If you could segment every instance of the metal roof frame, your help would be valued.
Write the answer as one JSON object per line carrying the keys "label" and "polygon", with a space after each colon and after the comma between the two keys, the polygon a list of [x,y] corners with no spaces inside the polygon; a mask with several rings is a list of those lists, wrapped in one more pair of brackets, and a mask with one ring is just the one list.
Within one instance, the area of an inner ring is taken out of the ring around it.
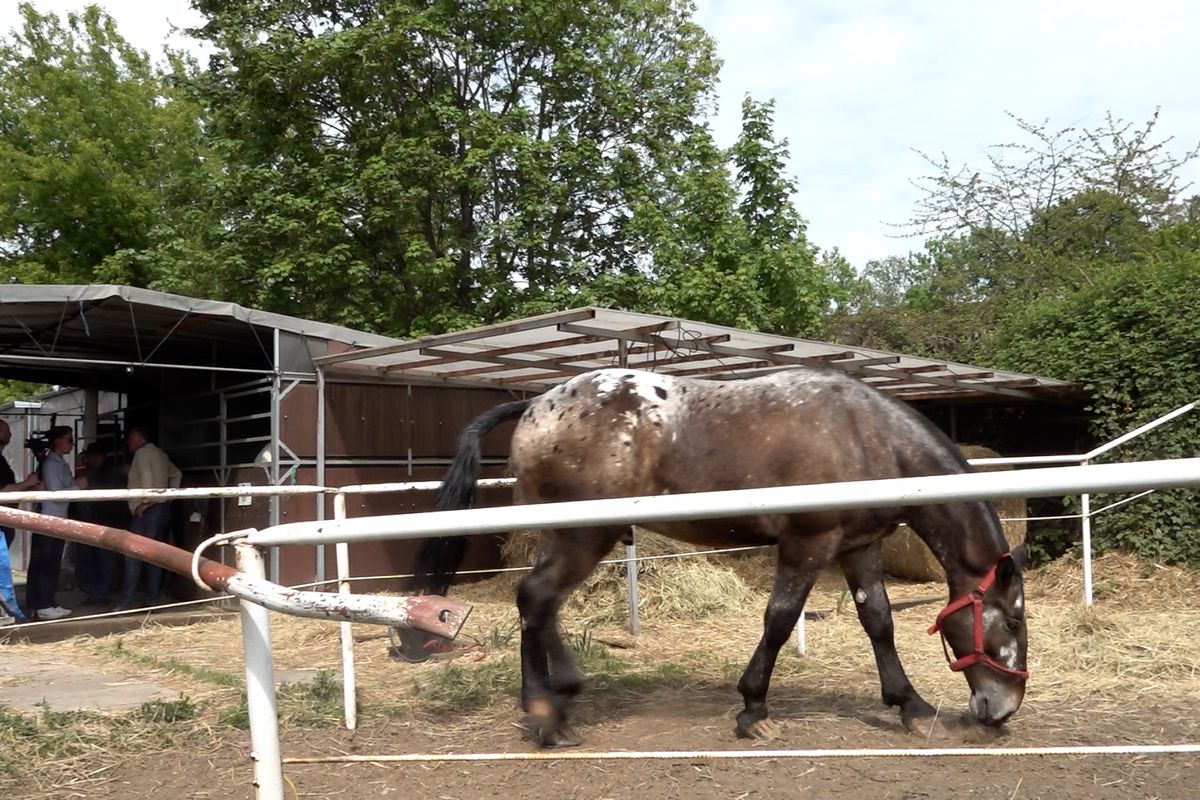
{"label": "metal roof frame", "polygon": [[871,349],[756,332],[671,317],[593,307],[584,307],[472,329],[314,358],[314,365],[330,374],[543,391],[580,373],[611,366],[647,369],[664,374],[726,379],[747,377],[797,365],[819,365],[847,372],[893,396],[908,400],[1002,397],[1026,400],[1055,398],[1076,393],[1078,388],[1065,381]]}
{"label": "metal roof frame", "polygon": [[[375,346],[396,343],[396,339],[338,326],[248,308],[232,303],[207,300],[121,285],[33,285],[11,284],[0,286],[0,366],[15,375],[39,382],[66,384],[107,378],[116,380],[136,369],[198,370],[261,375],[281,369],[286,373],[315,374],[304,343],[319,340],[338,343],[338,347]],[[277,334],[284,334],[293,349],[278,363]]]}

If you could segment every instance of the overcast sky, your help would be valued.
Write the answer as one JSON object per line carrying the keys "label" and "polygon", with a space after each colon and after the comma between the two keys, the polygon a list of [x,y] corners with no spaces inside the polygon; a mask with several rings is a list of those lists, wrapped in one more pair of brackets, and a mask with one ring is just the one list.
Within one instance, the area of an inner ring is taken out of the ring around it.
{"label": "overcast sky", "polygon": [[[1160,134],[1176,136],[1177,153],[1200,140],[1200,99],[1195,76],[1200,73],[1200,5],[1186,0],[1017,0],[988,4],[950,0],[898,0],[894,2],[856,2],[852,0],[697,0],[699,22],[716,38],[721,59],[720,111],[715,128],[720,144],[730,145],[738,133],[740,104],[744,95],[777,100],[776,132],[790,141],[792,173],[798,183],[797,207],[809,223],[810,240],[824,248],[838,247],[855,265],[918,247],[919,241],[898,239],[889,224],[908,220],[918,194],[909,181],[928,172],[913,149],[946,154],[956,163],[982,164],[987,146],[1019,138],[1007,111],[1034,122],[1049,119],[1053,127],[1101,124],[1106,112],[1141,124],[1161,105]],[[102,0],[123,35],[139,47],[158,53],[171,28],[200,22],[186,0]],[[83,0],[34,0],[36,9],[60,13],[84,7]],[[17,0],[0,0],[0,32],[17,25]],[[1185,177],[1200,184],[1200,164],[1192,164]],[[174,45],[185,46],[188,40],[176,36]]]}

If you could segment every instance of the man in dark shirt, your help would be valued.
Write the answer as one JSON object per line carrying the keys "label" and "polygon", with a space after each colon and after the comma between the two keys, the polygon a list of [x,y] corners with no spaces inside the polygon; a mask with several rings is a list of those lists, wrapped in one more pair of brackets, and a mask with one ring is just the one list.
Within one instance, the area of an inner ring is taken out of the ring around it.
{"label": "man in dark shirt", "polygon": [[[14,472],[1,451],[11,442],[11,430],[9,425],[5,420],[0,420],[0,492],[35,490],[41,488],[41,483],[35,472],[22,481],[16,481]],[[15,531],[8,527],[2,527],[6,545],[11,546],[15,536]]]}
{"label": "man in dark shirt", "polygon": [[[109,595],[115,578],[117,562],[116,553],[105,548],[73,543],[78,588],[86,595],[85,605],[100,607],[110,605]],[[79,487],[89,489],[125,489],[125,479],[119,467],[99,442],[92,442],[85,450],[85,474],[78,479]],[[73,518],[100,525],[124,529],[129,528],[129,514],[125,502],[119,501],[87,501],[72,504],[71,513]]]}

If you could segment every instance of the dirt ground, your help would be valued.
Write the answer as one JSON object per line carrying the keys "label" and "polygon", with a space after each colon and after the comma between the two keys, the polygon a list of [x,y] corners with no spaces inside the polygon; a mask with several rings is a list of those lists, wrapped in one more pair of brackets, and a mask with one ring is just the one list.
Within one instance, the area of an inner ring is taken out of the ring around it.
{"label": "dirt ground", "polygon": [[[982,757],[929,758],[612,761],[551,761],[538,763],[291,765],[286,768],[289,798],[423,797],[428,798],[580,798],[753,798],[786,797],[958,798],[965,797],[1103,800],[1110,798],[1196,798],[1199,755],[1180,756]],[[754,750],[754,745],[736,743],[732,735],[734,698],[729,687],[700,686],[656,693],[640,702],[613,706],[582,703],[578,719],[587,732],[588,750]],[[457,733],[470,740],[472,749],[488,752],[529,752],[533,746],[521,741],[519,714],[497,721],[490,716],[484,731],[471,718],[372,724],[354,734],[333,731],[290,735],[282,745],[288,756],[462,751],[454,743]],[[926,742],[902,730],[892,713],[869,699],[840,696],[776,702],[776,715],[785,721],[781,736],[759,748],[821,748],[944,746],[978,743],[978,737],[950,734]],[[253,798],[243,743],[212,752],[160,755],[123,766],[89,797]],[[1098,718],[1079,708],[1080,730],[1077,736],[1039,735],[1039,713],[1027,711],[995,742],[999,745],[1095,744],[1198,741],[1196,714],[1180,715],[1178,709],[1145,707]]]}
{"label": "dirt ground", "polygon": [[[841,610],[838,581],[822,582],[809,603],[809,653],[801,658],[790,645],[781,655],[769,700],[779,735],[767,742],[744,742],[733,737],[737,676],[762,629],[759,598],[725,614],[690,620],[645,618],[642,637],[632,641],[617,625],[593,628],[594,645],[631,665],[679,664],[679,673],[655,673],[631,690],[584,689],[573,719],[585,741],[581,751],[751,750],[1200,743],[1200,575],[1153,566],[1098,563],[1098,606],[1092,611],[1079,610],[1077,570],[1071,566],[1029,577],[1031,679],[1025,705],[999,733],[964,721],[967,690],[961,676],[947,671],[937,640],[923,631],[941,604],[943,588],[930,584],[892,585],[898,647],[916,687],[938,708],[942,724],[929,738],[910,734],[880,701],[871,650],[851,610]],[[287,798],[638,798],[854,797],[884,798],[1196,798],[1200,754],[1131,756],[922,757],[611,760],[555,760],[537,762],[286,764]],[[170,629],[152,627],[102,638],[23,646],[77,663],[81,670],[122,670],[129,680],[154,680],[191,698],[202,711],[179,744],[146,745],[100,760],[76,759],[50,786],[4,785],[6,798],[254,798],[248,732],[218,724],[214,711],[236,703],[238,688],[197,682],[195,670],[241,670],[236,619]],[[467,587],[462,595],[477,605],[455,658],[413,666],[388,657],[376,630],[356,627],[362,712],[359,731],[284,721],[284,758],[425,753],[534,753],[510,679],[482,701],[456,709],[411,691],[448,672],[503,667],[515,658],[514,613],[506,592]],[[336,626],[272,616],[277,668],[338,668]]]}

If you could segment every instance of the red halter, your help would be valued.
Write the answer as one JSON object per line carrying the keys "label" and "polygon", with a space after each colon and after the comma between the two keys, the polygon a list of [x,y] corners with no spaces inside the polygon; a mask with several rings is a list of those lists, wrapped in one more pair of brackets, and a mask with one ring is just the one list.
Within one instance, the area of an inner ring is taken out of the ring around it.
{"label": "red halter", "polygon": [[[984,651],[983,633],[983,599],[986,592],[995,581],[997,567],[1001,560],[1012,557],[1011,553],[1006,552],[1000,556],[976,588],[969,593],[949,603],[938,615],[935,622],[927,631],[930,635],[940,631],[944,651],[951,670],[961,671],[977,663],[981,663],[999,672],[1024,679],[1029,677],[1029,671],[1011,668],[995,660]],[[953,659],[942,627],[945,619],[968,605],[973,605],[973,651],[957,660]]]}

